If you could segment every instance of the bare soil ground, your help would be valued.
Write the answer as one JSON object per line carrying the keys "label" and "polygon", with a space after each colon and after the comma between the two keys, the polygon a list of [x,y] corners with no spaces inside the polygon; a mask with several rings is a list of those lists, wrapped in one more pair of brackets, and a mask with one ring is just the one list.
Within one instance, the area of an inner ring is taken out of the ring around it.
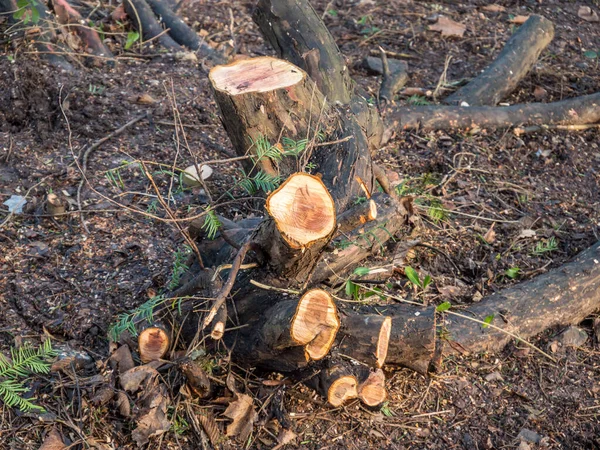
{"label": "bare soil ground", "polygon": [[[181,190],[168,174],[170,166],[186,167],[193,162],[190,151],[201,161],[226,158],[230,143],[221,127],[205,73],[198,63],[161,56],[152,48],[143,56],[119,51],[125,36],[113,36],[111,45],[120,56],[116,67],[78,68],[76,73],[62,73],[25,51],[24,43],[5,43],[0,62],[0,204],[14,194],[28,196],[24,213],[9,217],[6,207],[0,206],[0,348],[5,354],[12,344],[47,333],[103,361],[108,355],[107,329],[117,314],[135,308],[171,281],[175,254],[185,243],[172,226],[130,210],[135,209],[164,216],[144,175],[128,161],[145,160],[167,165],[154,175],[165,192],[172,185],[173,204],[182,218],[202,211],[203,195],[197,190]],[[577,132],[550,130],[517,136],[511,130],[441,133],[400,133],[377,155],[386,168],[399,174],[403,192],[415,195],[423,221],[413,234],[428,246],[416,247],[408,264],[434,280],[424,298],[429,302],[449,301],[456,307],[563,264],[600,238],[600,131],[593,129]],[[357,401],[333,410],[307,388],[291,385],[282,390],[297,438],[288,448],[492,449],[511,448],[600,449],[600,352],[591,317],[580,326],[589,333],[588,341],[576,350],[555,345],[560,330],[550,330],[532,341],[538,347],[554,354],[557,364],[521,345],[512,345],[500,354],[445,358],[442,372],[427,379],[406,369],[387,369],[389,401],[381,411],[367,411]],[[314,2],[319,11],[329,10],[324,19],[349,61],[355,79],[376,97],[378,80],[354,65],[379,46],[409,61],[410,85],[435,90],[449,55],[448,82],[472,77],[494,59],[515,28],[509,18],[538,12],[555,22],[557,36],[507,103],[537,101],[532,92],[542,86],[547,102],[600,91],[600,61],[585,55],[588,50],[600,51],[599,25],[578,19],[578,7],[585,4],[598,11],[598,2],[498,1],[507,11],[494,13],[481,9],[487,2]],[[40,402],[49,413],[28,416],[0,406],[0,449],[37,449],[54,422],[77,448],[135,448],[130,436],[133,424],[120,416],[113,405],[92,406],[94,364],[75,376],[54,373],[33,381]],[[204,30],[217,42],[229,44],[229,8],[233,13],[237,51],[249,55],[271,54],[250,18],[252,2],[199,2],[186,3],[183,15],[196,30]],[[149,444],[149,448],[200,448],[200,440],[186,418],[186,409],[177,404],[168,413],[177,420],[172,430]],[[146,111],[152,114],[90,154],[86,173],[93,190],[84,185],[82,198],[83,216],[77,212],[77,190],[81,175],[73,159],[81,150]],[[265,408],[249,443],[223,439],[221,448],[273,448],[278,429]],[[439,13],[468,26],[464,38],[444,38],[427,28]],[[213,194],[221,193],[234,183],[237,167],[218,165],[207,185]],[[270,374],[236,372],[259,402],[278,389],[261,384]],[[48,217],[43,202],[50,191],[69,198],[71,214],[61,218]],[[244,200],[222,211],[231,218],[262,214],[262,203]],[[415,296],[405,277],[398,275],[394,280],[396,296]],[[173,131],[174,110],[185,125],[186,139]],[[212,411],[220,420],[225,407],[209,403],[198,406]],[[214,377],[223,376],[226,363],[216,358]],[[535,433],[529,443],[518,437],[524,428]]]}

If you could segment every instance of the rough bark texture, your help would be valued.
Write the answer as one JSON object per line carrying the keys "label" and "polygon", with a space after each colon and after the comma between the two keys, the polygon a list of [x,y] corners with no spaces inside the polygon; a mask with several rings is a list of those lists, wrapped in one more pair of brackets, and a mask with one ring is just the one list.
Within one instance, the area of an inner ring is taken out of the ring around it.
{"label": "rough bark texture", "polygon": [[392,304],[370,307],[364,307],[359,310],[362,314],[371,314],[376,313],[392,317],[392,328],[387,353],[386,364],[399,365],[410,368],[421,373],[426,373],[433,357],[436,345],[436,315],[434,307],[420,307],[408,304]]}
{"label": "rough bark texture", "polygon": [[350,77],[344,58],[331,34],[318,15],[307,0],[259,0],[253,16],[262,33],[281,58],[286,59],[306,71],[315,82],[330,103],[338,102],[345,104],[351,100],[353,83]]}
{"label": "rough bark texture", "polygon": [[197,35],[170,7],[167,3],[160,0],[146,0],[152,11],[156,14],[169,30],[169,34],[177,43],[193,50],[200,50],[201,56],[216,64],[221,64],[226,62],[226,58],[219,52],[215,50]]}
{"label": "rough bark texture", "polygon": [[525,77],[537,60],[541,52],[550,43],[554,36],[554,27],[551,21],[537,15],[532,15],[507,42],[500,54],[488,68],[469,83],[444,100],[445,103],[461,105],[464,101],[470,106],[493,106],[499,103],[516,88],[521,79]]}
{"label": "rough bark texture", "polygon": [[505,107],[422,106],[409,108],[403,107],[390,109],[388,116],[388,122],[392,127],[407,130],[411,129],[440,130],[467,128],[481,128],[492,129],[526,124],[549,125],[553,124],[570,125],[595,123],[600,121],[600,93],[597,93],[550,103],[517,104]]}
{"label": "rough bark texture", "polygon": [[[304,139],[314,139],[319,120],[328,124],[328,109],[320,92],[305,72],[282,60],[268,57],[260,57],[234,62],[228,65],[215,67],[209,75],[215,98],[220,110],[222,123],[238,155],[243,156],[249,152],[257,154],[257,141],[261,139],[271,144],[279,143],[283,137],[298,141]],[[278,163],[271,159],[263,158],[259,165],[262,170],[273,175],[278,174],[285,177],[300,170],[297,157],[285,157]],[[247,171],[251,169],[254,164],[250,161],[245,161]]]}
{"label": "rough bark texture", "polygon": [[332,251],[324,255],[317,265],[311,278],[309,285],[314,285],[321,282],[338,283],[345,281],[341,276],[367,257],[385,249],[384,244],[404,227],[408,214],[403,205],[387,195],[378,193],[373,198],[377,205],[378,215],[376,219],[367,223],[362,227],[345,236],[337,237],[329,246]]}
{"label": "rough bark texture", "polygon": [[148,3],[144,0],[124,0],[125,11],[130,18],[134,26],[142,36],[144,40],[150,40],[156,38],[159,43],[166,48],[173,51],[183,51],[183,49],[174,39],[164,32]]}
{"label": "rough bark texture", "polygon": [[[598,310],[600,303],[600,241],[593,246],[580,254],[571,262],[530,280],[505,289],[459,312],[465,315],[482,321],[487,317],[494,315],[492,324],[525,339],[538,334],[549,328],[559,325],[578,324],[588,316]],[[481,325],[459,317],[447,316],[444,325],[450,334],[444,348],[448,352],[468,353],[487,352],[497,352],[504,348],[514,338],[490,327],[484,329]]]}
{"label": "rough bark texture", "polygon": [[342,326],[338,338],[339,339],[338,350],[341,354],[348,356],[372,367],[378,368],[382,367],[386,359],[390,337],[392,319],[386,316],[371,314],[344,314],[342,317]]}
{"label": "rough bark texture", "polygon": [[359,227],[377,218],[377,204],[374,200],[370,199],[347,210],[338,216],[337,220],[338,228],[338,232],[345,234],[350,232]]}
{"label": "rough bark texture", "polygon": [[[253,367],[259,366],[264,368],[289,372],[306,367],[311,360],[319,360],[328,354],[340,325],[336,307],[328,294],[323,291],[317,290],[308,292],[300,299],[279,301],[273,306],[262,313],[257,308],[254,318],[250,319],[248,327],[239,333],[235,343],[234,355],[238,361],[242,361]],[[310,301],[313,296],[326,297],[327,302],[319,301]],[[276,301],[282,297],[272,297]]]}

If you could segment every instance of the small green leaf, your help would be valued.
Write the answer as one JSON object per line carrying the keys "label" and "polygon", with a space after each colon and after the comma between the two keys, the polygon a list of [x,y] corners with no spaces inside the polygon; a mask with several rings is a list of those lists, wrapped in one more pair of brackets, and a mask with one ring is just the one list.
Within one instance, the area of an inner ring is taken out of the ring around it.
{"label": "small green leaf", "polygon": [[483,329],[488,328],[489,324],[490,324],[493,322],[494,318],[494,314],[493,314],[486,316],[483,322],[485,323],[482,326]]}
{"label": "small green leaf", "polygon": [[127,39],[124,48],[126,49],[124,50],[129,50],[133,45],[139,38],[140,36],[138,32],[134,31],[130,31],[127,36]]}
{"label": "small green leaf", "polygon": [[518,277],[520,272],[520,268],[518,267],[511,267],[505,271],[505,275],[510,278],[513,279],[517,278]]}
{"label": "small green leaf", "polygon": [[417,272],[412,267],[408,266],[406,267],[405,268],[405,273],[408,278],[412,284],[416,286],[423,287],[423,285],[421,281]]}
{"label": "small green leaf", "polygon": [[428,286],[431,283],[432,279],[430,275],[426,275],[423,281],[423,289],[425,290]]}
{"label": "small green leaf", "polygon": [[437,306],[436,311],[439,312],[443,312],[449,310],[451,307],[452,306],[450,302],[443,302],[443,303]]}
{"label": "small green leaf", "polygon": [[584,56],[590,59],[594,59],[598,58],[598,52],[591,50],[589,50],[584,52]]}
{"label": "small green leaf", "polygon": [[36,8],[32,8],[31,11],[31,20],[33,24],[37,24],[39,22],[40,18],[40,14],[39,12]]}
{"label": "small green leaf", "polygon": [[327,11],[329,15],[333,17],[337,17],[338,15],[338,11],[336,10],[330,9]]}
{"label": "small green leaf", "polygon": [[358,293],[358,286],[351,281],[352,280],[347,280],[346,283],[345,289],[345,293],[350,297],[356,297]]}
{"label": "small green leaf", "polygon": [[354,270],[354,274],[358,276],[363,276],[369,274],[370,270],[369,268],[365,267],[359,267]]}

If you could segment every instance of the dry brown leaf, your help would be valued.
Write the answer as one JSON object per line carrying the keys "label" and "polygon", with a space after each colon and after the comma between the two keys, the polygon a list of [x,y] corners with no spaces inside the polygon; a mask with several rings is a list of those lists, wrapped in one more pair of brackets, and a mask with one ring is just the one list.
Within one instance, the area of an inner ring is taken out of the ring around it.
{"label": "dry brown leaf", "polygon": [[143,404],[140,415],[136,418],[137,427],[132,433],[132,437],[140,447],[148,443],[150,438],[167,432],[171,428],[171,423],[167,417],[167,409],[169,401],[165,385],[158,385],[144,397]]}
{"label": "dry brown leaf", "polygon": [[118,374],[122,374],[133,368],[135,365],[130,349],[128,345],[123,345],[112,353],[108,360],[109,365],[113,370],[117,370]]}
{"label": "dry brown leaf", "polygon": [[495,4],[490,4],[492,5],[487,5],[482,8],[484,10],[490,12],[503,12],[507,9],[503,6]]}
{"label": "dry brown leaf", "polygon": [[491,244],[495,241],[496,233],[494,230],[495,223],[492,223],[492,224],[488,230],[483,237],[483,239],[489,244]]}
{"label": "dry brown leaf", "polygon": [[278,445],[274,446],[272,450],[278,450],[289,443],[294,440],[297,436],[293,431],[288,429],[282,428],[277,437]]}
{"label": "dry brown leaf", "polygon": [[535,237],[536,235],[536,234],[535,230],[529,229],[526,229],[522,230],[519,236],[519,238],[526,238]]}
{"label": "dry brown leaf", "polygon": [[528,20],[529,16],[519,15],[517,15],[508,20],[510,21],[508,22],[515,24],[520,25],[524,23]]}
{"label": "dry brown leaf", "polygon": [[211,444],[216,445],[219,440],[221,436],[221,432],[213,416],[209,411],[205,413],[200,413],[196,415],[205,432],[209,438]]}
{"label": "dry brown leaf", "polygon": [[438,290],[442,296],[447,297],[445,298],[454,297],[460,295],[462,291],[462,289],[456,286],[453,286],[449,285],[447,286],[443,286],[438,288]]}
{"label": "dry brown leaf", "polygon": [[143,94],[137,97],[136,102],[136,103],[145,105],[149,105],[157,103],[157,100],[155,99],[150,95],[146,93]]}
{"label": "dry brown leaf", "polygon": [[131,417],[131,407],[128,396],[124,391],[119,391],[117,394],[116,406],[122,416],[127,417]]}
{"label": "dry brown leaf", "polygon": [[236,400],[230,403],[223,415],[233,420],[233,422],[227,426],[227,437],[233,437],[238,436],[240,442],[245,442],[252,431],[253,425],[258,416],[254,408],[253,401],[251,397],[245,394],[236,394]]}
{"label": "dry brown leaf", "polygon": [[586,21],[591,22],[600,22],[600,19],[597,13],[588,6],[580,6],[579,10],[578,11],[578,17]]}
{"label": "dry brown leaf", "polygon": [[120,375],[119,379],[122,388],[126,391],[135,392],[140,389],[141,386],[149,381],[157,378],[159,374],[157,370],[147,365],[135,367]]}
{"label": "dry brown leaf", "polygon": [[441,15],[436,24],[430,26],[430,30],[436,31],[440,31],[442,36],[455,37],[462,37],[466,30],[466,26]]}
{"label": "dry brown leaf", "polygon": [[39,448],[39,450],[63,450],[68,447],[64,444],[62,437],[55,426],[48,434]]}

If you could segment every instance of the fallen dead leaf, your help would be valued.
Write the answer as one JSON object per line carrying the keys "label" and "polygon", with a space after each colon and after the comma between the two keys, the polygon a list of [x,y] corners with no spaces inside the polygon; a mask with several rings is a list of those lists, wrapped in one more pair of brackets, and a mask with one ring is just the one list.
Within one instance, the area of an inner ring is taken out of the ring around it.
{"label": "fallen dead leaf", "polygon": [[148,381],[152,380],[157,378],[159,374],[157,370],[147,365],[135,367],[120,375],[119,379],[122,388],[127,391],[134,392],[140,389],[140,387]]}
{"label": "fallen dead leaf", "polygon": [[117,370],[117,373],[122,374],[132,369],[135,365],[130,349],[128,345],[123,345],[112,353],[108,360],[109,365],[113,370]]}
{"label": "fallen dead leaf", "polygon": [[494,230],[495,223],[492,223],[492,224],[488,230],[483,237],[483,238],[488,244],[492,244],[495,240],[496,236],[496,232]]}
{"label": "fallen dead leaf", "polygon": [[136,102],[136,103],[144,105],[149,105],[157,103],[157,100],[155,99],[150,95],[146,93],[143,94],[137,97]]}
{"label": "fallen dead leaf", "polygon": [[430,30],[435,31],[440,31],[442,36],[455,37],[462,37],[466,30],[466,26],[441,15],[435,24],[430,26]]}
{"label": "fallen dead leaf", "polygon": [[509,22],[514,24],[521,25],[527,21],[529,17],[530,16],[518,15],[509,19]]}
{"label": "fallen dead leaf", "polygon": [[443,286],[438,288],[438,290],[442,296],[447,297],[445,298],[454,297],[460,295],[462,291],[459,287],[455,286],[447,285],[449,286]]}
{"label": "fallen dead leaf", "polygon": [[64,444],[62,437],[55,426],[48,434],[39,448],[39,450],[63,450],[68,447]]}
{"label": "fallen dead leaf", "polygon": [[492,5],[487,5],[482,8],[484,11],[493,12],[503,12],[507,9],[503,6],[495,4],[490,4]]}
{"label": "fallen dead leaf", "polygon": [[597,13],[588,6],[580,6],[579,10],[578,11],[578,17],[586,21],[591,22],[600,22],[600,18]]}
{"label": "fallen dead leaf", "polygon": [[169,401],[165,385],[159,385],[152,389],[144,398],[143,405],[140,415],[136,418],[137,427],[132,433],[132,437],[140,448],[149,442],[149,438],[160,435],[168,431],[171,427],[171,423],[167,417],[167,409]]}
{"label": "fallen dead leaf", "polygon": [[272,450],[278,450],[289,443],[294,440],[297,436],[292,430],[286,429],[281,429],[277,437],[278,445],[274,446]]}
{"label": "fallen dead leaf", "polygon": [[223,415],[233,420],[232,423],[227,426],[227,437],[233,437],[237,436],[240,442],[245,442],[252,431],[253,425],[258,416],[254,408],[253,401],[251,397],[245,394],[236,394],[236,400],[230,403]]}
{"label": "fallen dead leaf", "polygon": [[131,406],[127,395],[124,391],[119,391],[117,395],[117,399],[116,404],[117,408],[122,416],[127,417],[131,417]]}
{"label": "fallen dead leaf", "polygon": [[519,236],[519,238],[528,238],[536,236],[536,234],[535,230],[527,229],[523,230],[522,230]]}

